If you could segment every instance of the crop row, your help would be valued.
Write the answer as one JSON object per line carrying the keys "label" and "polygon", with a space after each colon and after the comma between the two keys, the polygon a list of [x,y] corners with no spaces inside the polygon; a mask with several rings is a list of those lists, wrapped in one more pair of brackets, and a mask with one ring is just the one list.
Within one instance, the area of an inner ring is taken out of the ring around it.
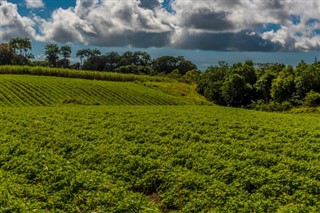
{"label": "crop row", "polygon": [[107,106],[68,106],[64,107],[0,108],[0,211],[15,212],[41,211],[46,212],[216,212],[316,212],[320,207],[320,125],[318,116],[314,114],[297,115],[260,112],[218,107],[198,106]]}
{"label": "crop row", "polygon": [[138,84],[126,82],[90,81],[88,80],[61,78],[38,76],[31,76],[23,75],[19,76],[13,75],[0,75],[0,106],[44,106],[71,103],[89,105],[95,104],[102,105],[171,105],[186,104],[191,102],[161,92],[157,90],[148,88]]}

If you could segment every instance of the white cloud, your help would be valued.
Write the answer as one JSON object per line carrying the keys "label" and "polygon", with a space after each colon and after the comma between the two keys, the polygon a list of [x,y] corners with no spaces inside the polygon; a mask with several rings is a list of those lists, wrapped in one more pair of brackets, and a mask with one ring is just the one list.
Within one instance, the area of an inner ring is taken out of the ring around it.
{"label": "white cloud", "polygon": [[35,30],[34,29],[35,23],[32,19],[27,17],[23,17],[18,13],[16,4],[13,4],[3,0],[4,1],[0,1],[0,39],[3,40],[9,40],[10,38],[19,36],[22,37],[27,37],[34,38],[36,34]]}
{"label": "white cloud", "polygon": [[45,6],[43,1],[41,0],[25,0],[26,4],[26,7],[29,8],[43,8]]}
{"label": "white cloud", "polygon": [[[18,14],[16,6],[3,0],[0,4],[3,11],[0,25],[3,37],[27,35],[39,41],[77,42],[90,45],[111,46],[157,47],[168,46],[177,48],[198,49],[265,51],[273,51],[282,50],[287,51],[304,50],[312,50],[320,48],[319,35],[315,32],[320,29],[320,22],[311,20],[320,20],[320,2],[315,0],[306,1],[288,0],[270,0],[266,1],[256,0],[234,0],[230,1],[214,0],[200,0],[194,1],[178,0],[172,1],[173,14],[160,7],[164,0],[105,0],[101,1],[95,0],[77,0],[75,6],[67,9],[59,8],[53,12],[50,19],[43,19],[39,17],[23,17]],[[43,7],[43,1],[33,0],[26,0],[27,6],[32,7]],[[295,23],[291,20],[293,16],[299,18],[300,22]],[[276,25],[280,29],[266,28],[270,24]],[[39,33],[34,32],[35,26],[39,27]]]}
{"label": "white cloud", "polygon": [[149,3],[147,7],[141,7],[141,2],[137,1],[103,1],[100,3],[96,1],[77,0],[75,8],[61,9],[54,11],[50,20],[42,20],[40,28],[42,35],[36,37],[38,40],[47,41],[52,41],[66,42],[68,41],[105,46],[117,46],[130,45],[139,47],[160,46],[166,45],[171,27],[161,21],[157,15],[157,11],[161,10],[160,6],[151,10]]}

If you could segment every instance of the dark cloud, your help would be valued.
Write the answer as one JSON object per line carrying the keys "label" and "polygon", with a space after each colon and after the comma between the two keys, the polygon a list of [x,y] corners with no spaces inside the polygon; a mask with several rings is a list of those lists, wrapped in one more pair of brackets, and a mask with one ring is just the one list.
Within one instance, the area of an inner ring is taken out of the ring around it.
{"label": "dark cloud", "polygon": [[260,8],[263,8],[268,11],[270,11],[270,15],[271,15],[277,19],[280,23],[284,23],[290,20],[290,16],[289,12],[285,6],[286,2],[287,1],[279,0],[267,0],[269,1],[264,1],[262,2],[263,6]]}
{"label": "dark cloud", "polygon": [[242,1],[240,0],[226,0],[224,1],[218,1],[219,5],[224,6],[222,7],[226,7],[228,8],[237,6],[242,4]]}
{"label": "dark cloud", "polygon": [[72,31],[68,29],[66,29],[62,27],[58,28],[55,28],[54,32],[52,34],[52,39],[55,41],[64,43],[73,41],[74,42],[78,42],[79,40],[77,33],[75,33]]}
{"label": "dark cloud", "polygon": [[113,33],[105,36],[104,37],[98,36],[92,36],[87,38],[88,42],[93,45],[102,46],[111,46],[115,47],[122,46],[130,46],[140,48],[159,47],[163,47],[168,46],[170,42],[171,32],[162,32],[158,33],[154,32],[145,32],[139,31],[141,32],[125,30],[127,31],[117,33]]}
{"label": "dark cloud", "polygon": [[282,3],[286,3],[282,0],[266,0],[268,1],[264,1],[264,3],[266,7],[266,9],[270,9],[283,10],[284,8],[284,4]]}
{"label": "dark cloud", "polygon": [[208,33],[190,34],[186,33],[179,38],[181,39],[174,43],[175,48],[190,49],[210,50],[225,51],[261,51],[266,52],[277,51],[281,50],[281,45],[277,43],[274,43],[268,40],[265,40],[258,35],[252,33],[248,31],[242,31],[238,33]]}
{"label": "dark cloud", "polygon": [[152,9],[153,9],[160,6],[160,2],[157,0],[140,0],[140,2],[139,6],[143,8]]}
{"label": "dark cloud", "polygon": [[184,27],[190,27],[196,29],[210,30],[219,31],[229,30],[234,28],[234,27],[233,23],[226,19],[227,14],[224,12],[214,12],[207,10],[201,10],[197,13],[191,14],[191,15],[187,17],[184,21]]}
{"label": "dark cloud", "polygon": [[117,13],[117,18],[128,23],[130,23],[131,22],[133,18],[133,13],[134,15],[132,8],[128,5],[124,5],[126,6],[122,6],[124,7],[120,9]]}

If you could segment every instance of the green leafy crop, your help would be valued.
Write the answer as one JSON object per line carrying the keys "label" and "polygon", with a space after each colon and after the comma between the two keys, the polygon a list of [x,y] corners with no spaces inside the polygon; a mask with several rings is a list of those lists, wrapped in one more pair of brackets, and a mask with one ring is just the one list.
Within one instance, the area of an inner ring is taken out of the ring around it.
{"label": "green leafy crop", "polygon": [[79,106],[69,105],[56,107],[38,107],[0,108],[0,212],[317,212],[320,208],[320,124],[317,114],[302,114],[298,115],[260,112],[212,106]]}

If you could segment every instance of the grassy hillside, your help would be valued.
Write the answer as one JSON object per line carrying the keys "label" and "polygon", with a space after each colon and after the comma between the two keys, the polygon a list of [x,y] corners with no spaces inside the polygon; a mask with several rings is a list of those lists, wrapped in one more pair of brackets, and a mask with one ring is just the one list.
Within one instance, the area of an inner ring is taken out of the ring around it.
{"label": "grassy hillside", "polygon": [[56,77],[37,76],[25,75],[0,75],[0,106],[48,106],[64,104],[102,105],[177,105],[192,104],[192,101],[181,97],[177,97],[164,93],[159,90],[150,88],[133,82],[116,82],[89,80],[75,79]]}
{"label": "grassy hillside", "polygon": [[57,107],[0,108],[0,212],[7,212],[188,212],[317,212],[320,208],[320,153],[320,127],[319,116],[312,114],[289,114],[269,113],[211,106],[67,106]]}
{"label": "grassy hillside", "polygon": [[213,103],[208,101],[205,97],[197,93],[196,89],[197,85],[198,84],[188,84],[180,82],[146,82],[142,84],[145,85],[151,88],[159,89],[165,93],[179,97],[182,97],[197,104],[204,105],[213,105]]}

